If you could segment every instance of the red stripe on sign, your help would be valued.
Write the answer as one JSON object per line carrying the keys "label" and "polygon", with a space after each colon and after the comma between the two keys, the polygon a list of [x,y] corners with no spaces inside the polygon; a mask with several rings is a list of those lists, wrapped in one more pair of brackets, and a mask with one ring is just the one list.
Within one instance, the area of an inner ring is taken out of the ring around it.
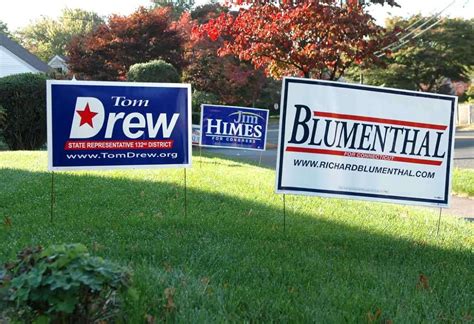
{"label": "red stripe on sign", "polygon": [[313,113],[315,117],[319,116],[320,117],[325,117],[329,118],[349,120],[358,121],[362,121],[379,123],[396,125],[403,126],[407,126],[419,128],[423,128],[439,130],[446,130],[448,126],[434,124],[414,122],[399,120],[380,118],[364,116],[334,113],[315,111]]}
{"label": "red stripe on sign", "polygon": [[289,146],[286,149],[287,152],[291,152],[308,153],[315,154],[332,155],[349,157],[356,158],[374,159],[377,160],[385,161],[402,162],[418,164],[431,165],[439,166],[443,163],[440,161],[432,160],[413,158],[392,156],[390,155],[377,154],[356,152],[342,151],[323,149],[310,148]]}

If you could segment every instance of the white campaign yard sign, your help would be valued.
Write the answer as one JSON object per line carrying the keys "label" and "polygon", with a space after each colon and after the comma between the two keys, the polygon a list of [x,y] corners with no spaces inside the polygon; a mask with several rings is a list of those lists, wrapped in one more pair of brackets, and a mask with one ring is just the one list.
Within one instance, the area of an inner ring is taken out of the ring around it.
{"label": "white campaign yard sign", "polygon": [[369,200],[443,207],[449,206],[454,137],[454,117],[457,97],[343,83],[285,77],[282,91],[279,146],[277,162],[276,192]]}

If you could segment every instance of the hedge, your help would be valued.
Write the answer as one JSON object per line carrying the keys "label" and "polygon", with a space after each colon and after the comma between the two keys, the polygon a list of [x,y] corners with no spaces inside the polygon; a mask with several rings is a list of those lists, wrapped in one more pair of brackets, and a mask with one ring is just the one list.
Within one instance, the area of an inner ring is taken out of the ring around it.
{"label": "hedge", "polygon": [[0,126],[0,133],[9,149],[14,150],[32,150],[40,148],[45,144],[46,140],[46,76],[42,74],[24,73],[0,78],[0,105],[3,109],[2,122]]}
{"label": "hedge", "polygon": [[176,83],[180,82],[180,78],[178,73],[176,69],[170,64],[162,60],[155,60],[145,63],[140,63],[132,65],[129,70],[126,78],[130,81],[141,82],[157,82],[172,83]]}

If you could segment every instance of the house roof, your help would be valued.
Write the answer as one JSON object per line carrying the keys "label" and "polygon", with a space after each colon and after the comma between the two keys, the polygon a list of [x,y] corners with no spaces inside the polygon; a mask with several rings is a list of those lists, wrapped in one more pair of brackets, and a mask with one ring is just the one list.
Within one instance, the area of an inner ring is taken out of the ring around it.
{"label": "house roof", "polygon": [[63,63],[66,64],[67,60],[67,58],[65,56],[61,55],[54,55],[56,56],[52,57],[48,63],[49,66],[53,61],[57,59]]}
{"label": "house roof", "polygon": [[69,61],[68,60],[68,58],[66,56],[62,55],[56,55],[59,57],[65,62]]}
{"label": "house roof", "polygon": [[46,63],[42,61],[36,56],[31,53],[23,47],[8,37],[4,34],[0,32],[0,46],[4,47],[19,58],[34,68],[42,72],[47,72],[51,69]]}

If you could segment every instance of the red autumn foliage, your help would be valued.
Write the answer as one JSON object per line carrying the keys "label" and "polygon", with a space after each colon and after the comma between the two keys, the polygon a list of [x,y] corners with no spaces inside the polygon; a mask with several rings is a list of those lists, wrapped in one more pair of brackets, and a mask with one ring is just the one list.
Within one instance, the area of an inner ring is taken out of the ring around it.
{"label": "red autumn foliage", "polygon": [[[273,4],[278,3],[278,5],[297,5],[306,3],[311,2],[315,2],[326,3],[331,1],[329,0],[287,0],[276,0],[278,1],[272,0],[226,0],[225,2],[231,5],[257,4],[258,5],[269,4]],[[346,3],[353,5],[379,4],[383,5],[387,4],[391,6],[399,6],[395,0],[345,0]]]}
{"label": "red autumn foliage", "polygon": [[[251,64],[239,61],[235,56],[231,55],[218,56],[217,52],[222,42],[213,42],[206,38],[197,37],[197,35],[191,31],[199,26],[197,21],[192,19],[189,13],[184,13],[179,20],[175,23],[176,29],[180,31],[183,38],[187,40],[185,44],[185,58],[188,64],[184,70],[183,77],[183,81],[190,82],[195,90],[207,92],[217,95],[222,103],[231,104],[248,105],[254,103],[259,96],[265,81],[265,77],[262,70],[255,70]],[[208,18],[213,17],[215,12],[213,7],[209,7]],[[202,12],[201,15],[206,16]],[[208,20],[203,17],[201,19]]]}
{"label": "red autumn foliage", "polygon": [[112,15],[107,24],[100,25],[97,29],[89,34],[75,37],[67,48],[69,61],[68,61],[71,72],[84,79],[105,80],[124,80],[129,67],[133,64],[147,62],[154,59],[162,59],[174,65],[178,70],[183,68],[184,64],[183,51],[182,47],[184,40],[178,31],[173,27],[170,8],[160,8],[149,10],[142,7],[135,12],[128,16]]}
{"label": "red autumn foliage", "polygon": [[251,62],[256,69],[263,68],[268,75],[277,79],[287,75],[294,75],[324,79],[337,80],[342,76],[347,68],[353,64],[378,63],[378,58],[374,53],[393,41],[395,36],[387,36],[383,28],[376,25],[372,17],[364,11],[364,7],[357,5],[337,5],[337,0],[326,0],[325,3],[313,2],[278,6],[271,4],[255,4],[247,9],[241,9],[237,16],[225,13],[194,29],[193,32],[200,37],[208,38],[213,41],[223,41],[218,51],[220,55],[234,54],[242,60]]}

